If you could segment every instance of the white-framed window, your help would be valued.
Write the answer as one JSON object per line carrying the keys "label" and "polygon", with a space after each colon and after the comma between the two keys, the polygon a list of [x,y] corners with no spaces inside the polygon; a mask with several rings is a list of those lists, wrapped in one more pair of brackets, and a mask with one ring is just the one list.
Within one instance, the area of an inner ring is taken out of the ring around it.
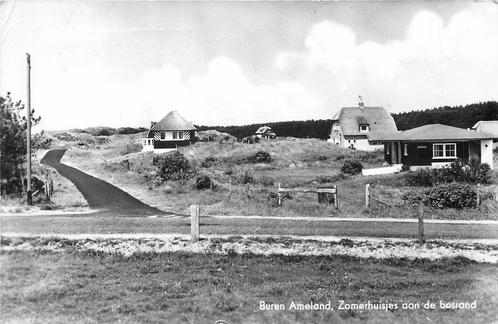
{"label": "white-framed window", "polygon": [[159,134],[161,134],[161,140],[165,140],[166,136],[166,132],[163,131]]}
{"label": "white-framed window", "polygon": [[360,127],[360,132],[368,132],[369,130],[369,125],[367,124],[361,124]]}
{"label": "white-framed window", "polygon": [[183,139],[183,132],[181,131],[173,131],[173,139],[175,140],[179,139]]}
{"label": "white-framed window", "polygon": [[434,159],[455,158],[457,157],[456,147],[456,143],[437,143],[433,144],[433,157]]}
{"label": "white-framed window", "polygon": [[408,156],[408,144],[404,144],[403,149],[404,147],[403,151],[404,149],[404,156]]}

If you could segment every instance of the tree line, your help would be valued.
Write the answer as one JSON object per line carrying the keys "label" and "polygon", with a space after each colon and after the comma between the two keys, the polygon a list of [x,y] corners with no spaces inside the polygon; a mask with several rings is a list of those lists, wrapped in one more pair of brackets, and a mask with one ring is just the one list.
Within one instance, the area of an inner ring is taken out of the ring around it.
{"label": "tree line", "polygon": [[398,130],[405,130],[429,124],[436,124],[438,123],[461,128],[469,128],[479,121],[494,120],[498,120],[498,102],[494,101],[490,101],[486,102],[483,102],[471,104],[463,106],[446,106],[423,110],[392,114],[397,126]]}
{"label": "tree line", "polygon": [[[398,113],[392,115],[399,130],[405,130],[425,125],[438,123],[461,128],[469,128],[479,121],[484,120],[498,120],[498,102],[494,101],[489,101],[461,106],[446,106],[423,110]],[[200,130],[212,129],[232,135],[238,138],[246,137],[254,134],[258,128],[265,125],[270,126],[277,136],[303,138],[316,138],[324,140],[329,138],[332,125],[332,119],[320,119],[318,120],[292,121],[250,124],[241,126],[196,126]]]}

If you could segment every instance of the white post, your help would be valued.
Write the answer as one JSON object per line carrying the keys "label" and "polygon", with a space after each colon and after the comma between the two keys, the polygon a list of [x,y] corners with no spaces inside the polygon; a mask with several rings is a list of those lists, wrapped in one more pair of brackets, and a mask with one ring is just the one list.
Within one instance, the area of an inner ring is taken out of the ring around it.
{"label": "white post", "polygon": [[191,220],[191,241],[196,243],[199,239],[199,226],[200,210],[199,205],[192,205],[190,206]]}
{"label": "white post", "polygon": [[278,198],[278,206],[281,206],[282,204],[282,196],[280,191],[281,187],[281,185],[282,184],[278,183],[278,194],[277,192]]}

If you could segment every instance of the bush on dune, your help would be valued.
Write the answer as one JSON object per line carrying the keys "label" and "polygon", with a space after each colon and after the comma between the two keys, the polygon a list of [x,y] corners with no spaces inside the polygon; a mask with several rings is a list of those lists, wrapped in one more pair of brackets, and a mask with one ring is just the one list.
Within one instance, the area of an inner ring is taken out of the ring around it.
{"label": "bush on dune", "polygon": [[410,205],[422,203],[427,206],[438,209],[451,208],[457,209],[470,208],[475,208],[477,205],[477,193],[468,185],[464,185],[457,183],[451,183],[447,184],[441,184],[421,192],[417,192],[411,191],[403,195],[403,200]]}
{"label": "bush on dune", "polygon": [[344,173],[353,175],[361,173],[363,167],[362,163],[358,160],[354,159],[347,159],[349,160],[345,160],[343,166],[341,167],[341,171]]}
{"label": "bush on dune", "polygon": [[492,173],[488,164],[471,163],[471,166],[464,166],[460,160],[455,160],[450,166],[439,169],[421,169],[412,172],[408,172],[405,176],[405,180],[408,186],[422,186],[427,187],[434,186],[439,184],[457,182],[461,183],[484,184],[492,184]]}
{"label": "bush on dune", "polygon": [[191,178],[195,175],[195,171],[190,164],[189,160],[180,152],[177,151],[172,154],[157,156],[153,158],[153,165],[157,167],[157,180],[161,182],[169,180],[186,180]]}

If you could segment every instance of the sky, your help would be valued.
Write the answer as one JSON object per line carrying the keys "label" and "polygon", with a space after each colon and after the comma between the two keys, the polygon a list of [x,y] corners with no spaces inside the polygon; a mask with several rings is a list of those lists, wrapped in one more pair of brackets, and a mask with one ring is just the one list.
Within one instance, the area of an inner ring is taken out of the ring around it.
{"label": "sky", "polygon": [[47,130],[107,126],[149,126],[151,121],[158,121],[173,109],[197,125],[239,125],[264,122],[331,118],[342,106],[356,106],[360,94],[366,106],[383,106],[392,113],[448,105],[460,105],[498,99],[498,4],[491,2],[365,2],[247,2],[51,1],[2,1],[0,5],[0,96],[10,91],[13,99],[26,101],[26,52],[31,54],[32,106],[43,120],[36,128]]}

